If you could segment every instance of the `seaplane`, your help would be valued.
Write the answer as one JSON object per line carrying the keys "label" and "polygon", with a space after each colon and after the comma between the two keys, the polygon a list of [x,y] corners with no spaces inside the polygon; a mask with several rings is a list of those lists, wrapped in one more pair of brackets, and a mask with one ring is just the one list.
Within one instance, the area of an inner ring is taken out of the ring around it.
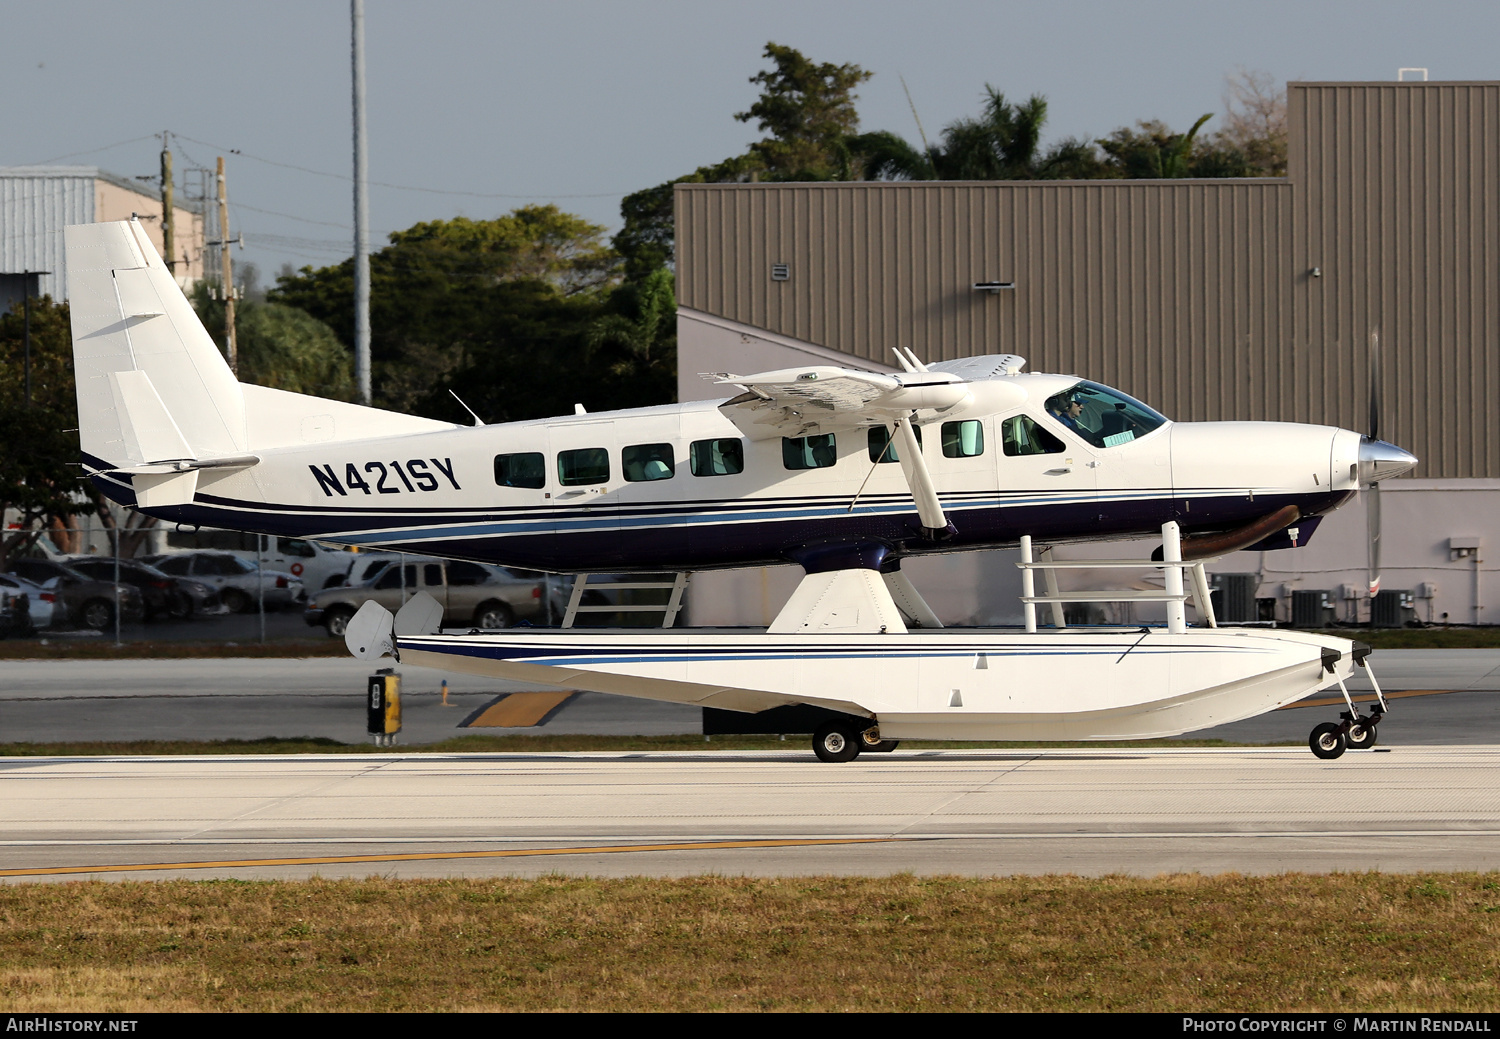
{"label": "seaplane", "polygon": [[[591,691],[754,713],[795,705],[819,712],[812,748],[822,761],[847,761],[905,740],[1114,740],[1168,737],[1257,715],[1337,684],[1348,710],[1313,729],[1308,745],[1322,759],[1373,746],[1386,699],[1361,716],[1344,684],[1370,657],[1366,644],[1302,631],[1216,626],[1202,561],[1239,549],[1303,546],[1326,514],[1417,463],[1404,449],[1348,429],[1276,422],[1173,422],[1128,394],[1076,376],[1026,372],[1024,359],[1008,353],[927,364],[905,350],[892,374],[819,364],[778,371],[708,376],[726,389],[717,400],[490,425],[458,425],[238,382],[137,222],[69,226],[65,239],[83,465],[110,499],[172,524],[226,528],[570,574],[688,572],[795,562],[805,576],[767,629],[438,629],[443,611],[422,592],[394,615],[370,602],[349,623],[345,638],[354,655]],[[901,569],[908,558],[995,548],[1020,548],[1025,625],[1012,628],[946,628]],[[1166,624],[1067,625],[1063,602],[1125,598],[1127,593],[1060,591],[1058,569],[1134,566],[1160,575],[1161,588],[1129,595],[1161,604]],[[1147,559],[1058,559],[1057,545],[1161,537],[1161,547]]]}

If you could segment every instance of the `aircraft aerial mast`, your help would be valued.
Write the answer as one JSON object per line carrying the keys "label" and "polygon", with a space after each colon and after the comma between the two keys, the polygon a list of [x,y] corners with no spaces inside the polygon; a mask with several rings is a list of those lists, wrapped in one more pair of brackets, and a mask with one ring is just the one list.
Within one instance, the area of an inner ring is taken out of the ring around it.
{"label": "aircraft aerial mast", "polygon": [[355,373],[361,403],[368,405],[371,401],[369,304],[370,296],[370,275],[368,251],[367,152],[365,117],[364,28],[363,0],[351,0],[352,47],[354,179],[355,353]]}

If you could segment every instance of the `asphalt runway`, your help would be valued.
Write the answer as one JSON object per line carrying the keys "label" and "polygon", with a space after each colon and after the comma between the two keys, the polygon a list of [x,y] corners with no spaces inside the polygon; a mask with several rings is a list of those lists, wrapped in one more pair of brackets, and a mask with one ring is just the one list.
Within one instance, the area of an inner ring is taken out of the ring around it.
{"label": "asphalt runway", "polygon": [[1483,870],[1500,869],[1500,746],[1378,748],[1325,763],[1303,749],[1032,751],[899,751],[837,766],[816,763],[804,752],[743,753],[345,756],[186,758],[0,759],[0,877],[11,883],[89,878],[383,876],[802,874],[945,874],[1217,872]]}
{"label": "asphalt runway", "polygon": [[[0,742],[50,742],[62,740],[255,739],[266,737],[323,737],[350,743],[365,742],[364,692],[372,664],[348,658],[284,659],[0,661]],[[539,687],[403,665],[403,745],[421,745],[465,734],[545,733],[658,735],[702,732],[698,708],[584,693],[532,718],[472,717],[503,695]],[[1436,694],[1395,700],[1380,736],[1389,745],[1500,744],[1500,650],[1403,650],[1377,652],[1372,658],[1383,688],[1392,691],[1429,691]],[[1316,722],[1338,718],[1337,705],[1288,709],[1193,735],[1244,743],[1303,742]],[[1356,695],[1370,690],[1364,676],[1350,685]],[[442,680],[449,681],[449,706],[442,706]]]}

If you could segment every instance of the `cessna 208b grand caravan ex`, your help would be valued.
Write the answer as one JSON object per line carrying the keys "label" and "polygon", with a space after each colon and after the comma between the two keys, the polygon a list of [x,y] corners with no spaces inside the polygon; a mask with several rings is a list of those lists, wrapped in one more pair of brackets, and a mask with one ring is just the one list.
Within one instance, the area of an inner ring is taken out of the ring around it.
{"label": "cessna 208b grand caravan ex", "polygon": [[[1347,640],[1284,632],[1186,627],[1186,600],[1212,622],[1200,557],[1248,547],[1291,547],[1362,487],[1408,470],[1417,461],[1403,450],[1344,429],[1282,423],[1174,423],[1124,393],[1072,376],[1023,373],[1024,360],[1008,354],[924,365],[908,352],[894,375],[823,366],[717,379],[738,391],[728,399],[470,428],[237,382],[137,223],[68,227],[67,256],[83,460],[97,486],[114,500],[166,520],[563,572],[685,571],[797,562],[807,574],[772,626],[762,631],[444,633],[420,594],[396,618],[370,603],[348,630],[352,651],[555,685],[754,712],[795,703],[825,708],[830,716],[814,739],[820,758],[842,761],[901,739],[1115,739],[1171,735],[1258,714],[1345,679],[1369,651]],[[1066,628],[1052,571],[1051,544],[1160,534],[1165,628]],[[906,556],[1019,545],[1023,548],[1026,630],[945,629],[899,569]],[[1373,741],[1378,712],[1361,719],[1346,695],[1347,717],[1314,730],[1312,749],[1328,757]],[[1036,605],[1051,605],[1055,629],[1037,628]],[[1033,570],[1047,578],[1047,595],[1034,595]]]}

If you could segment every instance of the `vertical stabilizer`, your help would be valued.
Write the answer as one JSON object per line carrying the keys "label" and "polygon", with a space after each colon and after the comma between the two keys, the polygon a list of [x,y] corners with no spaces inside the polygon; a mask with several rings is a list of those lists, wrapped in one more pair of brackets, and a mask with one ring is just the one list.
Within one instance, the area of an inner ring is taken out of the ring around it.
{"label": "vertical stabilizer", "polygon": [[164,452],[175,457],[237,456],[247,451],[243,397],[239,385],[182,292],[136,221],[68,226],[65,236],[81,445],[85,455],[114,464],[157,461],[140,455]]}

